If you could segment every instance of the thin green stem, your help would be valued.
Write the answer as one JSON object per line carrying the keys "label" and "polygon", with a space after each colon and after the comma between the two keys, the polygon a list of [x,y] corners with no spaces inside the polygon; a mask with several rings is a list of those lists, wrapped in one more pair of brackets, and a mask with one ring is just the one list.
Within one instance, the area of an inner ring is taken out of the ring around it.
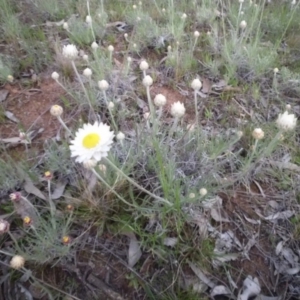
{"label": "thin green stem", "polygon": [[70,130],[66,125],[65,123],[60,116],[57,116],[57,118],[60,123],[70,135],[71,136],[73,136],[72,132]]}
{"label": "thin green stem", "polygon": [[152,193],[147,190],[141,186],[124,173],[122,170],[115,166],[116,165],[107,158],[105,158],[105,159],[110,166],[116,171],[120,174],[128,181],[133,185],[139,189],[152,197],[157,200],[161,202],[170,205],[168,206],[173,206],[173,204],[167,200]]}

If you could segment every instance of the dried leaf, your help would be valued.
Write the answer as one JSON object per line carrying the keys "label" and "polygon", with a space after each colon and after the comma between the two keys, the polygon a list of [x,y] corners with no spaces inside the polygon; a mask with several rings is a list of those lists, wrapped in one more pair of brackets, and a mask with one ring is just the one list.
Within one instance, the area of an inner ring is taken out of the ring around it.
{"label": "dried leaf", "polygon": [[62,26],[64,24],[65,20],[64,19],[58,22],[54,22],[46,21],[46,26],[49,27],[58,26]]}
{"label": "dried leaf", "polygon": [[140,249],[140,245],[135,236],[133,233],[128,234],[129,237],[130,235],[130,241],[128,255],[128,263],[129,267],[132,267],[138,262],[142,255],[142,251]]}
{"label": "dried leaf", "polygon": [[298,273],[299,273],[300,269],[300,267],[294,267],[296,268],[291,268],[286,270],[285,273],[290,275],[294,275]]}
{"label": "dried leaf", "polygon": [[190,267],[198,278],[208,286],[211,288],[214,288],[216,285],[213,281],[208,278],[197,266],[190,262],[188,263]]}
{"label": "dried leaf", "polygon": [[238,296],[238,300],[247,300],[251,297],[256,296],[261,292],[261,290],[259,282],[257,278],[252,278],[252,276],[249,276],[244,280],[243,285],[243,292]]}
{"label": "dried leaf", "polygon": [[295,267],[298,261],[299,260],[297,255],[291,250],[293,249],[287,248],[283,248],[281,252],[281,253],[283,256],[289,263],[292,267]]}
{"label": "dried leaf", "polygon": [[282,300],[282,297],[281,296],[275,297],[271,297],[262,295],[258,295],[255,299],[252,300]]}
{"label": "dried leaf", "polygon": [[294,215],[294,212],[289,210],[286,211],[278,212],[267,217],[265,217],[265,220],[274,220],[283,219],[287,219]]}
{"label": "dried leaf", "polygon": [[3,90],[0,90],[0,102],[4,102],[2,101],[6,100],[7,97],[9,93],[9,91],[5,89],[1,89]]}
{"label": "dried leaf", "polygon": [[219,197],[219,196],[215,196],[217,197],[211,198],[201,202],[201,206],[204,208],[210,209],[216,206],[222,206],[222,202],[223,202],[222,198]]}
{"label": "dried leaf", "polygon": [[277,254],[275,255],[279,255],[281,252],[283,248],[284,241],[282,241],[278,243],[276,247],[275,253]]}
{"label": "dried leaf", "polygon": [[176,238],[168,237],[164,239],[163,244],[166,246],[173,247],[177,244],[178,240],[178,238]]}
{"label": "dried leaf", "polygon": [[258,220],[251,219],[244,215],[244,217],[249,223],[257,225],[255,224],[261,224],[261,222],[262,221]]}
{"label": "dried leaf", "polygon": [[229,253],[227,254],[217,255],[216,254],[215,259],[223,263],[226,262],[230,261],[235,260],[238,258],[239,254],[237,253]]}
{"label": "dried leaf", "polygon": [[52,200],[54,200],[58,199],[63,195],[65,188],[67,184],[67,181],[62,181],[57,184],[56,185],[54,190],[51,196]]}
{"label": "dried leaf", "polygon": [[232,293],[230,291],[226,286],[222,285],[218,285],[220,286],[215,286],[212,290],[210,294],[211,297],[213,297],[217,295],[228,295]]}
{"label": "dried leaf", "polygon": [[16,118],[12,112],[6,111],[5,110],[4,114],[7,118],[16,123],[19,123],[20,122],[19,119]]}
{"label": "dried leaf", "polygon": [[202,77],[201,79],[202,83],[202,87],[201,92],[205,94],[209,94],[212,88],[212,83],[209,79],[205,78]]}
{"label": "dried leaf", "polygon": [[44,194],[36,187],[35,186],[31,180],[27,177],[25,180],[24,188],[27,193],[32,194],[44,200],[46,200],[46,198]]}
{"label": "dried leaf", "polygon": [[18,137],[11,137],[13,138],[8,138],[0,139],[1,142],[11,144],[17,144],[21,143],[21,139]]}
{"label": "dried leaf", "polygon": [[218,209],[212,208],[210,212],[211,216],[215,221],[220,222],[230,222],[230,220],[223,217],[222,216],[220,212],[220,209]]}

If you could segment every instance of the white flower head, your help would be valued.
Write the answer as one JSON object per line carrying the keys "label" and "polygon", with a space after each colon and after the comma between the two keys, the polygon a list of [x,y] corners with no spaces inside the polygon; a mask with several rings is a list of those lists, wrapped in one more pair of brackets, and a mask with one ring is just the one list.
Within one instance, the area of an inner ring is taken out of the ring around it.
{"label": "white flower head", "polygon": [[82,163],[85,161],[92,159],[99,161],[103,158],[107,156],[113,142],[114,132],[110,131],[110,127],[106,124],[95,122],[94,125],[90,124],[84,124],[83,127],[78,130],[75,135],[75,138],[70,142],[71,144],[69,147],[71,151],[71,157],[76,157],[76,162]]}
{"label": "white flower head", "polygon": [[88,61],[88,55],[84,54],[82,57],[84,61]]}
{"label": "white flower head", "polygon": [[284,131],[287,131],[292,130],[296,127],[297,121],[297,119],[294,114],[289,114],[288,111],[286,111],[282,114],[279,114],[278,118],[276,122],[278,128]]}
{"label": "white flower head", "polygon": [[195,31],[194,33],[194,37],[197,38],[201,35],[200,34],[199,31]]}
{"label": "white flower head", "polygon": [[11,83],[14,81],[14,77],[12,75],[8,75],[7,77],[7,81]]}
{"label": "white flower head", "polygon": [[97,50],[99,46],[98,45],[95,41],[91,44],[91,48],[94,50]]}
{"label": "white flower head", "polygon": [[205,196],[207,193],[207,189],[206,188],[202,188],[199,190],[199,194],[202,196]]}
{"label": "white flower head", "polygon": [[143,85],[146,87],[150,87],[153,83],[153,79],[150,77],[152,76],[146,75],[143,80]]}
{"label": "white flower head", "polygon": [[114,108],[115,106],[115,104],[111,101],[108,103],[108,107],[110,110]]}
{"label": "white flower head", "polygon": [[92,23],[92,19],[90,15],[87,15],[86,18],[86,22],[87,24],[91,24]]}
{"label": "white flower head", "polygon": [[161,107],[165,105],[167,101],[166,97],[165,96],[161,94],[157,94],[154,99],[154,104],[159,107]]}
{"label": "white flower head", "polygon": [[109,84],[106,80],[102,80],[98,82],[98,87],[99,85],[100,90],[105,91],[109,88]]}
{"label": "white flower head", "polygon": [[186,110],[183,103],[182,103],[178,101],[178,102],[173,103],[171,107],[171,115],[176,118],[180,118],[185,114],[185,110]]}
{"label": "white flower head", "polygon": [[140,70],[144,71],[148,69],[149,67],[149,63],[148,65],[147,61],[143,60],[142,62],[141,60],[140,66],[139,64]]}
{"label": "white flower head", "polygon": [[276,74],[280,71],[279,70],[278,68],[274,68],[273,70],[274,74]]}
{"label": "white flower head", "polygon": [[85,68],[83,72],[83,75],[88,78],[90,78],[92,74],[92,70],[89,68]]}
{"label": "white flower head", "polygon": [[247,26],[247,22],[244,20],[240,22],[240,27],[241,29],[245,29]]}
{"label": "white flower head", "polygon": [[14,255],[10,262],[10,266],[15,269],[19,269],[23,267],[25,263],[25,258],[19,255],[15,255],[15,257]]}
{"label": "white flower head", "polygon": [[76,59],[78,55],[78,51],[75,45],[71,44],[67,45],[66,44],[63,48],[62,53],[64,57],[69,59],[72,60]]}
{"label": "white flower head", "polygon": [[182,20],[184,20],[188,17],[187,16],[184,12],[181,17]]}
{"label": "white flower head", "polygon": [[202,85],[201,81],[197,78],[193,80],[191,84],[191,86],[195,91],[199,91],[201,89]]}
{"label": "white flower head", "polygon": [[56,81],[57,80],[59,79],[59,74],[57,72],[53,72],[51,75],[51,78]]}
{"label": "white flower head", "polygon": [[125,139],[125,134],[124,133],[120,131],[116,136],[117,140],[122,141]]}
{"label": "white flower head", "polygon": [[108,51],[112,53],[114,51],[114,47],[111,45],[109,45],[107,49],[108,49]]}
{"label": "white flower head", "polygon": [[53,105],[50,110],[50,114],[53,116],[57,117],[61,116],[63,112],[63,108],[61,106],[57,105]]}
{"label": "white flower head", "polygon": [[262,129],[260,128],[255,128],[252,133],[253,138],[257,140],[260,140],[264,138],[264,133]]}
{"label": "white flower head", "polygon": [[69,28],[69,26],[67,22],[64,22],[63,25],[63,29],[68,30]]}
{"label": "white flower head", "polygon": [[127,62],[130,63],[132,62],[132,59],[129,55],[127,58]]}

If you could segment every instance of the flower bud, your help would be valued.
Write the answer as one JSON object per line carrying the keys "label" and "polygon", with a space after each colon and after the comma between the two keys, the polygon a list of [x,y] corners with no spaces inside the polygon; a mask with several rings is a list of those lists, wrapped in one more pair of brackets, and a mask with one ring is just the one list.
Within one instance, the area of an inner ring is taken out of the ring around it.
{"label": "flower bud", "polygon": [[146,75],[143,80],[143,85],[146,87],[150,87],[153,83],[153,79],[150,77],[152,76]]}
{"label": "flower bud", "polygon": [[54,72],[51,74],[51,78],[56,81],[59,79],[59,74],[56,72]]}
{"label": "flower bud", "polygon": [[98,87],[99,85],[100,90],[105,91],[109,88],[109,85],[107,81],[106,80],[102,80],[98,82]]}
{"label": "flower bud", "polygon": [[63,108],[61,106],[57,105],[53,105],[50,110],[50,114],[53,116],[57,117],[61,116],[63,112]]}
{"label": "flower bud", "polygon": [[261,128],[257,128],[253,130],[252,135],[254,139],[259,140],[263,139],[264,135],[264,133],[262,129]]}
{"label": "flower bud", "polygon": [[19,255],[15,255],[15,257],[14,255],[10,262],[10,266],[15,269],[19,269],[23,267],[25,263],[25,261],[24,257],[23,257]]}
{"label": "flower bud", "polygon": [[171,115],[176,118],[181,118],[185,113],[185,109],[184,104],[178,101],[174,103],[173,103],[171,107]]}
{"label": "flower bud", "polygon": [[193,80],[191,84],[191,86],[195,91],[199,91],[201,89],[202,85],[201,81],[197,78]]}

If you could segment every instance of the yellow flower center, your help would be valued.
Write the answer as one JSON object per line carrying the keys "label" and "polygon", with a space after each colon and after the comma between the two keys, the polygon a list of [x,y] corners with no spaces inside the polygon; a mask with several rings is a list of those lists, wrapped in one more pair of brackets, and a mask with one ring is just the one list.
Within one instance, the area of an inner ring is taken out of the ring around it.
{"label": "yellow flower center", "polygon": [[82,143],[85,148],[89,149],[93,148],[99,143],[101,138],[100,137],[97,133],[91,133],[87,135],[84,138]]}

